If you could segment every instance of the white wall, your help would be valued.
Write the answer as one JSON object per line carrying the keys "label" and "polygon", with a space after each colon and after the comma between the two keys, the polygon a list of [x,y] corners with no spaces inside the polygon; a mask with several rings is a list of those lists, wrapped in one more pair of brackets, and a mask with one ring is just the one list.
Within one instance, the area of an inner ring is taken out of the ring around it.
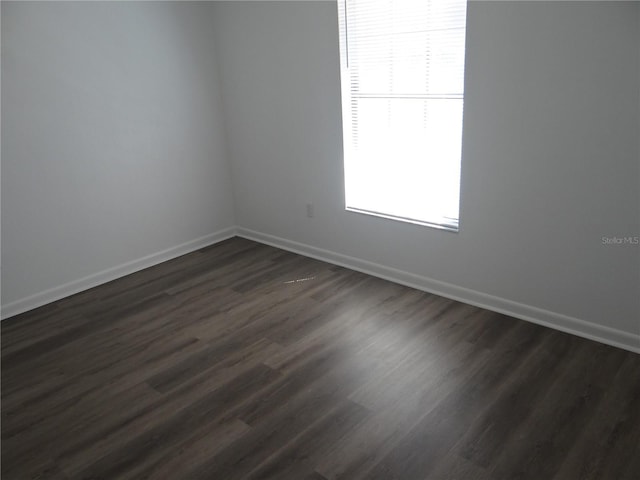
{"label": "white wall", "polygon": [[[640,317],[640,246],[604,246],[601,237],[640,235],[640,155],[638,139],[640,128],[640,27],[638,2],[469,2],[468,20],[464,148],[460,234],[455,234],[344,211],[336,5],[332,2],[243,2],[215,4],[215,24],[236,196],[237,221],[247,235],[311,253],[353,263],[480,304],[639,349]],[[316,218],[305,218],[306,202],[314,202]]]}
{"label": "white wall", "polygon": [[220,237],[215,234],[234,225],[230,175],[224,140],[212,26],[212,4],[206,3],[119,2],[2,2],[2,303],[5,316],[186,251]]}
{"label": "white wall", "polygon": [[[344,211],[336,6],[334,2],[252,2],[214,3],[116,2],[2,2],[2,299],[3,317],[224,237],[237,222],[243,234],[341,262],[477,304],[633,348],[640,348],[640,247],[602,245],[602,237],[640,236],[640,5],[636,2],[473,2],[469,3],[461,230],[455,234]],[[315,218],[304,216],[307,202],[315,204]]]}

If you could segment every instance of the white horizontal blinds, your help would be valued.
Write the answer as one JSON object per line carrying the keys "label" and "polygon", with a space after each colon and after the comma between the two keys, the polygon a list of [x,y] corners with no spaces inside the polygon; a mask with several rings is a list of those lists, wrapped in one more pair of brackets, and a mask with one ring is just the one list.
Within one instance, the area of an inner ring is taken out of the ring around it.
{"label": "white horizontal blinds", "polygon": [[340,10],[345,160],[346,203],[349,208],[458,229],[459,191],[464,79],[464,50],[466,18],[466,0],[343,0]]}

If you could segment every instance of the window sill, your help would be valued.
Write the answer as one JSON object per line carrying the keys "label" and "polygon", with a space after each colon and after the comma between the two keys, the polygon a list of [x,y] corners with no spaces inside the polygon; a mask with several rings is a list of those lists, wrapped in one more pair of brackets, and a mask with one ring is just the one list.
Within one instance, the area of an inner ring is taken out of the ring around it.
{"label": "window sill", "polygon": [[377,212],[350,207],[345,207],[345,211],[372,216],[373,216],[399,222],[408,223],[446,231],[454,233],[459,233],[459,224],[431,222],[409,218],[385,214]]}

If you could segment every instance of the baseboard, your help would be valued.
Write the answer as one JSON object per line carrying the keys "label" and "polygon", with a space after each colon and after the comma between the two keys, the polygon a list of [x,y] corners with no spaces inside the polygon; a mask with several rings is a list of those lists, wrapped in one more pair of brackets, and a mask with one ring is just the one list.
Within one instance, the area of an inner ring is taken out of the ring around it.
{"label": "baseboard", "polygon": [[637,353],[640,353],[640,335],[596,324],[572,317],[480,292],[353,257],[267,234],[240,227],[231,227],[185,243],[85,277],[24,298],[2,306],[2,320],[36,308],[144,269],[222,241],[237,235],[241,237],[348,268],[400,284],[541,325]]}
{"label": "baseboard", "polygon": [[630,333],[517,302],[396,269],[375,263],[267,234],[239,227],[236,234],[241,237],[348,268],[410,287],[507,315],[544,326],[630,351],[640,354],[640,335]]}
{"label": "baseboard", "polygon": [[18,300],[2,306],[2,320],[47,304],[133,273],[222,241],[235,236],[237,228],[231,227],[198,238],[147,256],[102,271]]}

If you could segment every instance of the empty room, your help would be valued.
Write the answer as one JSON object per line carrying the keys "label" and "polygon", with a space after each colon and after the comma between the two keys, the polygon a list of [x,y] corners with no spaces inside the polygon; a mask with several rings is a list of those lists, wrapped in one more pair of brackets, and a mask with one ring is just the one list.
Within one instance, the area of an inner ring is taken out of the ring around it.
{"label": "empty room", "polygon": [[333,0],[121,1],[1,1],[1,475],[3,480],[193,479],[202,480],[636,480],[640,478],[640,1]]}

